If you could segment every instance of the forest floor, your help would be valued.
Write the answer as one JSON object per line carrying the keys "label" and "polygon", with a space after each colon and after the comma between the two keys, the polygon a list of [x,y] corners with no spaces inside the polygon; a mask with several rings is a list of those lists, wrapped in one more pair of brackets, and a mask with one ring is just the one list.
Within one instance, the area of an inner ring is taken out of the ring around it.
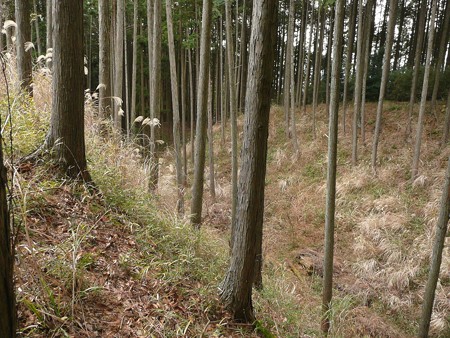
{"label": "forest floor", "polygon": [[[216,200],[211,200],[206,182],[203,228],[194,232],[186,220],[176,217],[173,154],[168,147],[161,159],[160,185],[157,196],[147,193],[148,168],[143,164],[139,146],[126,142],[112,131],[107,138],[99,133],[104,123],[95,117],[93,100],[88,98],[86,105],[88,167],[101,194],[93,195],[83,186],[61,178],[48,156],[34,164],[25,163],[15,168],[13,191],[15,205],[13,212],[17,234],[16,251],[16,281],[20,336],[27,337],[309,337],[320,336],[321,277],[327,150],[327,120],[324,105],[318,108],[316,140],[312,138],[310,106],[298,121],[301,155],[294,160],[291,143],[285,136],[282,110],[275,106],[271,112],[265,204],[263,290],[254,294],[257,329],[233,323],[218,301],[217,288],[226,271],[230,216],[230,139],[221,145],[220,126],[215,126]],[[420,178],[410,183],[411,142],[404,140],[407,104],[386,101],[377,177],[373,176],[370,167],[371,133],[374,123],[375,103],[367,106],[366,144],[360,147],[359,165],[351,167],[350,126],[345,136],[341,131],[338,150],[338,182],[334,303],[332,307],[332,337],[410,337],[415,336],[444,175],[449,149],[439,146],[444,111],[439,111],[437,118],[427,115],[422,152]],[[49,77],[36,71],[34,99],[11,95],[12,131],[9,122],[4,125],[5,145],[13,138],[13,150],[6,146],[7,164],[11,169],[11,161],[29,153],[42,143],[48,126],[51,99]],[[446,245],[432,323],[433,337],[449,336],[450,290],[450,253]],[[2,121],[6,121],[8,100],[0,84],[0,106]],[[190,192],[186,190],[188,208]],[[238,124],[242,130],[242,116]]]}

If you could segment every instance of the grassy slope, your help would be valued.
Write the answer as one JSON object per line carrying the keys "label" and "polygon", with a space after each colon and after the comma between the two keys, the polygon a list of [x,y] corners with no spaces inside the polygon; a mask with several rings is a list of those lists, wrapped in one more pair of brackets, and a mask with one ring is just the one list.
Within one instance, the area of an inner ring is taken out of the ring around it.
{"label": "grassy slope", "polygon": [[[213,203],[206,193],[205,208],[205,225],[199,234],[173,216],[174,180],[171,153],[166,152],[161,170],[160,199],[145,193],[147,172],[134,145],[121,144],[117,135],[105,141],[98,133],[100,122],[92,116],[92,102],[87,102],[87,137],[89,168],[103,195],[92,197],[81,187],[57,178],[52,165],[46,158],[35,167],[24,165],[16,176],[15,191],[16,202],[15,217],[20,226],[16,268],[20,325],[23,336],[78,336],[157,336],[252,336],[247,327],[232,324],[217,301],[216,289],[226,265],[229,218],[229,143],[220,147],[220,129],[216,130],[216,161],[218,197]],[[440,194],[447,150],[439,150],[440,125],[428,116],[422,160],[421,177],[412,187],[408,181],[412,147],[401,138],[407,109],[404,104],[386,103],[384,116],[386,120],[380,147],[380,172],[376,179],[369,170],[370,142],[375,106],[368,106],[367,146],[361,148],[361,164],[353,169],[350,164],[350,136],[341,134],[339,150],[336,279],[335,303],[333,307],[333,336],[409,337],[415,332]],[[319,336],[321,278],[320,266],[324,216],[327,128],[323,106],[319,116],[318,138],[312,141],[309,111],[299,119],[301,158],[295,162],[291,159],[292,149],[284,135],[282,111],[274,107],[271,120],[268,171],[266,190],[264,291],[255,294],[255,307],[263,327],[279,337]],[[16,157],[29,152],[42,142],[47,127],[50,105],[49,78],[37,71],[34,102],[13,96],[13,132]],[[449,253],[447,249],[442,269],[442,276],[433,324],[435,336],[448,334]],[[4,121],[6,109],[5,91],[3,86],[0,90],[0,105]]]}

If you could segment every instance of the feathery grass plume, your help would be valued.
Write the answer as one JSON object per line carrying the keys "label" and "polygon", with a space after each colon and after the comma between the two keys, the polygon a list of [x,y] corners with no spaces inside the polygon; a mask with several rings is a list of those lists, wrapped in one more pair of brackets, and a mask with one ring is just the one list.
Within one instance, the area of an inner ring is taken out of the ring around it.
{"label": "feathery grass plume", "polygon": [[3,25],[3,29],[7,30],[9,28],[13,27],[17,29],[17,24],[12,20],[6,20]]}
{"label": "feathery grass plume", "polygon": [[106,84],[100,83],[96,88],[96,90],[105,89],[107,88]]}

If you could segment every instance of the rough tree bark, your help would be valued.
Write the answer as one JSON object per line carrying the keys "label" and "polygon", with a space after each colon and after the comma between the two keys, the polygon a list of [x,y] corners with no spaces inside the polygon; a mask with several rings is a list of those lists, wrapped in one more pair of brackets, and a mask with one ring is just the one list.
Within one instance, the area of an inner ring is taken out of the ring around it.
{"label": "rough tree bark", "polygon": [[17,26],[17,37],[16,43],[17,63],[18,79],[22,90],[32,95],[33,92],[32,87],[32,63],[31,48],[26,46],[26,43],[31,43],[31,30],[30,13],[31,15],[30,1],[19,0],[15,0],[15,14]]}
{"label": "rough tree bark", "polygon": [[442,145],[443,147],[447,145],[449,137],[450,125],[450,88],[447,95],[447,102],[445,119],[443,135],[441,143],[441,147]]}
{"label": "rough tree bark", "polygon": [[191,224],[199,228],[201,222],[203,195],[205,156],[205,149],[207,117],[208,78],[209,65],[210,59],[211,30],[212,12],[212,0],[203,0],[202,21],[200,48],[200,60],[197,90],[197,118],[195,144],[194,171],[194,179],[192,189],[191,216]]}
{"label": "rough tree bark", "polygon": [[[119,99],[123,100],[123,83],[124,69],[123,65],[124,61],[124,15],[125,11],[124,0],[117,0],[117,9],[115,21],[115,25],[116,29],[115,34],[115,63],[114,76],[114,96]],[[114,106],[114,124],[117,129],[122,130],[122,118],[121,111],[122,113],[123,101],[120,105],[116,103]]]}
{"label": "rough tree bark", "polygon": [[345,0],[336,0],[335,7],[334,38],[332,53],[332,67],[330,97],[329,120],[328,155],[326,206],[325,227],[325,240],[323,269],[324,273],[323,280],[322,315],[322,331],[326,333],[329,331],[330,325],[329,313],[332,296],[333,266],[334,248],[335,205],[336,187],[337,148],[338,138],[338,116],[340,92],[339,88],[340,84],[340,74],[342,63],[342,50],[344,14],[344,4]]}
{"label": "rough tree bark", "polygon": [[439,217],[437,223],[431,260],[430,265],[430,269],[424,295],[424,301],[422,305],[422,313],[419,328],[419,332],[418,337],[423,338],[427,338],[429,329],[435,295],[436,286],[438,281],[444,246],[447,233],[450,207],[450,157],[448,163],[442,197]]}
{"label": "rough tree bark", "polygon": [[176,65],[173,27],[172,10],[172,4],[171,0],[166,0],[166,12],[168,36],[169,54],[171,85],[172,100],[173,122],[173,135],[175,155],[175,161],[177,185],[178,189],[177,211],[179,215],[184,215],[184,185],[182,157],[181,151],[180,126],[179,98],[178,91],[177,69]]}
{"label": "rough tree bark", "polygon": [[239,201],[236,220],[234,225],[236,233],[235,240],[233,244],[229,268],[220,288],[221,299],[230,312],[235,320],[244,322],[253,323],[255,318],[252,302],[252,286],[255,276],[255,263],[259,258],[258,247],[262,241],[262,231],[264,208],[264,191],[266,167],[268,128],[272,79],[273,60],[275,47],[276,17],[277,0],[254,0],[253,7],[252,25],[249,52],[249,70],[248,74],[245,113],[244,136],[241,170],[238,195]]}
{"label": "rough tree bark", "polygon": [[99,0],[99,115],[106,119],[111,118],[112,103],[111,98],[112,93],[111,88],[111,0]]}
{"label": "rough tree bark", "polygon": [[83,43],[83,2],[68,0],[61,0],[54,3],[54,18],[53,45],[54,53],[52,91],[53,100],[50,129],[47,139],[47,146],[54,149],[54,155],[62,171],[71,178],[87,181],[91,180],[87,170],[85,151],[84,122],[84,66]]}
{"label": "rough tree bark", "polygon": [[[33,0],[34,21],[35,25],[36,37],[36,44],[38,55],[42,55],[42,51],[40,35],[39,22],[39,13],[38,15],[36,0]],[[1,8],[1,4],[0,2],[0,6]],[[1,23],[0,26],[1,28]],[[1,13],[1,9],[0,11]],[[1,47],[0,49],[1,51]]]}
{"label": "rough tree bark", "polygon": [[[131,91],[131,103],[130,120],[130,124],[134,125],[134,122],[137,115],[136,108],[137,86],[137,67],[138,49],[137,34],[139,21],[138,18],[138,0],[134,0],[133,13],[133,37],[132,68]],[[130,132],[134,133],[134,128],[130,128]]]}

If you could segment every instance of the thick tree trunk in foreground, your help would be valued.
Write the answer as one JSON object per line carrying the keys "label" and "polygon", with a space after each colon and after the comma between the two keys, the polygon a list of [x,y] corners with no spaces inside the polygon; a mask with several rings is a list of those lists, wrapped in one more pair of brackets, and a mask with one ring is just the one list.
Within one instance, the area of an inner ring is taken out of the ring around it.
{"label": "thick tree trunk in foreground", "polygon": [[111,14],[111,0],[99,0],[99,114],[104,118],[111,118],[112,102],[111,97],[112,93],[111,88]]}
{"label": "thick tree trunk in foreground", "polygon": [[255,318],[252,302],[252,287],[255,277],[255,264],[257,264],[259,247],[262,242],[262,232],[264,208],[264,191],[266,167],[268,130],[272,77],[273,61],[275,46],[276,16],[277,0],[254,0],[249,54],[249,67],[245,108],[244,140],[243,145],[241,172],[238,188],[238,197],[239,201],[236,220],[234,225],[236,234],[232,249],[229,268],[220,289],[221,299],[230,312],[235,320],[244,322],[253,323]]}
{"label": "thick tree trunk in foreground", "polygon": [[31,8],[30,9],[31,2],[27,0],[15,0],[15,14],[17,26],[17,38],[16,43],[17,63],[18,79],[20,82],[21,89],[32,95],[32,59],[31,54],[32,48],[26,46],[26,43],[31,43],[31,24],[30,20]]}
{"label": "thick tree trunk in foreground", "polygon": [[171,6],[172,6],[171,0],[166,0],[166,11],[168,36],[170,71],[172,99],[173,123],[173,138],[174,142],[176,174],[178,190],[177,211],[179,215],[184,215],[184,185],[182,157],[181,151],[180,126],[179,98],[178,91],[177,70],[175,56],[174,36],[173,29],[172,10]]}
{"label": "thick tree trunk in foreground", "polygon": [[14,290],[13,274],[14,264],[14,250],[11,244],[11,234],[10,219],[7,200],[6,183],[7,185],[7,172],[4,165],[2,144],[0,142],[0,300],[0,332],[3,337],[12,338],[16,337],[16,308]]}
{"label": "thick tree trunk in foreground", "polygon": [[436,286],[438,281],[442,259],[442,255],[448,226],[450,206],[450,158],[449,158],[441,202],[440,214],[437,223],[432,255],[430,265],[431,265],[425,290],[424,301],[422,307],[422,314],[419,327],[419,332],[418,337],[424,338],[428,337],[428,333],[429,329],[435,295]]}
{"label": "thick tree trunk in foreground", "polygon": [[52,92],[53,101],[50,130],[46,145],[55,149],[54,154],[63,172],[73,178],[81,178],[86,181],[91,181],[86,166],[84,129],[84,66],[83,43],[83,2],[68,0],[55,1],[54,8],[54,39],[53,44],[54,52]]}
{"label": "thick tree trunk in foreground", "polygon": [[200,48],[200,61],[197,91],[197,118],[195,144],[194,169],[194,180],[192,188],[191,219],[191,224],[198,227],[201,223],[203,194],[205,159],[205,147],[206,137],[207,115],[208,81],[208,76],[210,57],[211,31],[212,11],[212,0],[203,0],[202,21],[202,26]]}
{"label": "thick tree trunk in foreground", "polygon": [[433,0],[432,5],[431,19],[428,36],[427,54],[426,57],[425,70],[423,82],[421,99],[418,122],[416,132],[416,136],[411,178],[413,182],[418,174],[421,143],[421,139],[423,130],[423,123],[425,112],[426,102],[428,90],[429,77],[430,77],[431,60],[433,44],[435,32],[435,20],[437,8],[437,0]]}
{"label": "thick tree trunk in foreground", "polygon": [[381,120],[383,108],[384,98],[386,90],[389,75],[390,67],[391,51],[393,43],[393,39],[394,35],[396,18],[397,0],[390,0],[389,19],[388,31],[387,35],[387,39],[383,61],[383,66],[381,82],[379,94],[379,98],[377,108],[375,129],[373,139],[373,145],[371,163],[373,171],[376,172],[377,162],[377,157],[379,138],[381,131]]}
{"label": "thick tree trunk in foreground", "polygon": [[339,88],[340,82],[340,72],[342,64],[342,56],[343,26],[345,13],[344,12],[344,4],[345,0],[337,0],[335,5],[334,42],[332,52],[332,58],[333,62],[332,66],[330,96],[329,121],[328,156],[327,183],[326,208],[325,229],[325,240],[323,269],[324,273],[323,284],[322,313],[322,332],[328,333],[330,326],[329,310],[332,297],[333,266],[334,248],[335,205],[336,187],[337,146],[338,140],[338,116],[340,92]]}

